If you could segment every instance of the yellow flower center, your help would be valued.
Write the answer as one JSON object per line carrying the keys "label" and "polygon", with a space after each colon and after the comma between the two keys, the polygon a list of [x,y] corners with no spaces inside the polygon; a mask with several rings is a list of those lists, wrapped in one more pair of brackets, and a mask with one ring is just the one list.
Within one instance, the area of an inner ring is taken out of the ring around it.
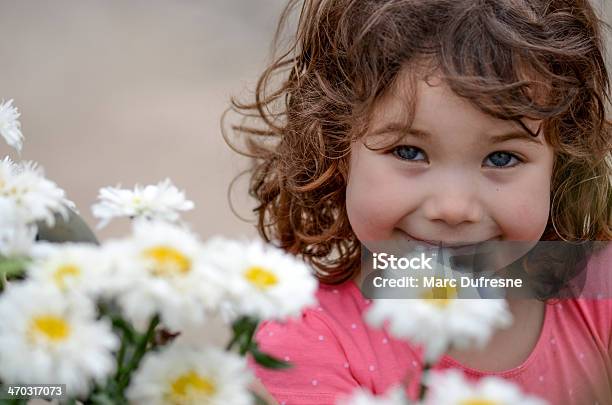
{"label": "yellow flower center", "polygon": [[157,276],[169,276],[178,274],[180,275],[188,273],[191,269],[191,260],[186,256],[176,249],[166,246],[157,246],[147,249],[144,253],[145,257],[152,261],[152,265],[151,272]]}
{"label": "yellow flower center", "polygon": [[65,282],[67,277],[78,277],[81,273],[80,269],[76,266],[71,264],[64,264],[66,265],[59,266],[53,274],[53,278],[58,287],[62,289],[66,288]]}
{"label": "yellow flower center", "polygon": [[258,266],[253,266],[248,268],[244,275],[247,280],[256,287],[261,290],[265,290],[277,284],[278,283],[278,279],[275,274],[268,270],[262,267]]}
{"label": "yellow flower center", "polygon": [[196,397],[198,399],[202,401],[214,395],[217,390],[213,380],[205,376],[201,376],[195,371],[191,370],[181,375],[171,383],[171,395],[172,399],[171,403],[181,403],[183,399]]}
{"label": "yellow flower center", "polygon": [[448,285],[433,287],[422,293],[420,298],[424,299],[427,303],[438,307],[443,308],[447,307],[453,300],[457,298],[457,288],[452,286]]}
{"label": "yellow flower center", "polygon": [[43,315],[32,318],[29,331],[31,335],[43,336],[45,338],[53,342],[57,342],[65,340],[70,336],[70,326],[63,318],[52,315]]}
{"label": "yellow flower center", "polygon": [[480,398],[472,398],[464,400],[463,400],[458,404],[461,405],[495,405],[499,404],[496,401],[492,401],[488,399]]}

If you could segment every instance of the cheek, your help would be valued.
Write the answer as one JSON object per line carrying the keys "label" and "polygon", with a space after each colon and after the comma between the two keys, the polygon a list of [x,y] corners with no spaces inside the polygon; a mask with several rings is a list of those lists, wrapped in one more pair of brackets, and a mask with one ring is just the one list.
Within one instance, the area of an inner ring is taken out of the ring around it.
{"label": "cheek", "polygon": [[509,232],[512,240],[539,240],[544,232],[549,216],[549,205],[543,203],[535,205],[533,199],[520,204],[516,210],[517,214],[513,221],[509,227]]}
{"label": "cheek", "polygon": [[360,241],[371,241],[383,239],[387,237],[388,230],[393,227],[396,220],[392,205],[388,199],[384,197],[386,187],[382,184],[378,184],[368,181],[367,176],[353,176],[349,181],[347,186],[346,201],[346,208],[349,221],[353,230]]}
{"label": "cheek", "polygon": [[525,184],[506,190],[502,193],[498,193],[500,197],[495,203],[496,209],[496,216],[495,220],[502,230],[506,240],[511,240],[534,241],[539,240],[543,233],[548,222],[550,202],[550,185],[546,178],[541,181]]}
{"label": "cheek", "polygon": [[401,192],[404,185],[383,167],[382,162],[371,159],[366,162],[362,161],[361,164],[352,164],[346,192],[346,206],[348,218],[353,230],[360,241],[374,241],[390,239],[394,228],[405,213],[407,192]]}

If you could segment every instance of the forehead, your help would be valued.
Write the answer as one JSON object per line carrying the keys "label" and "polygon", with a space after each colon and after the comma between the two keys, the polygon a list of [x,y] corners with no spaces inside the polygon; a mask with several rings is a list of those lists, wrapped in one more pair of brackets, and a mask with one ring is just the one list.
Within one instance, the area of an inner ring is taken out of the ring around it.
{"label": "forehead", "polygon": [[[380,98],[374,107],[370,122],[370,133],[374,133],[378,129],[391,123],[396,127],[424,129],[428,131],[437,129],[443,133],[459,133],[463,132],[476,133],[489,133],[513,130],[524,130],[519,123],[513,120],[497,118],[483,111],[473,102],[454,93],[443,77],[438,71],[425,68],[413,69],[406,67],[398,75],[396,79],[385,94]],[[542,121],[525,118],[521,120],[533,133],[537,133]]]}

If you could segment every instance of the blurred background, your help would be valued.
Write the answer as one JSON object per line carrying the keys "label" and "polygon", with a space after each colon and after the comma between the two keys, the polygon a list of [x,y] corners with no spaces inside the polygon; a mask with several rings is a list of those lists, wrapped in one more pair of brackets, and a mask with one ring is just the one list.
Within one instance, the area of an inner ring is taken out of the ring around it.
{"label": "blurred background", "polygon": [[[97,224],[90,211],[100,187],[119,184],[131,188],[136,184],[156,183],[168,177],[195,202],[196,208],[183,216],[203,238],[219,233],[227,236],[256,235],[254,227],[233,214],[227,201],[227,190],[232,179],[248,166],[248,161],[227,148],[220,131],[220,118],[232,95],[248,97],[268,59],[271,40],[285,0],[108,0],[92,1],[62,0],[46,1],[38,0],[12,1],[0,0],[0,100],[13,98],[21,113],[22,130],[26,139],[21,156],[11,153],[14,158],[35,160],[43,166],[48,177],[65,189],[91,228]],[[246,194],[246,176],[237,185],[233,200],[240,215],[251,218],[251,204]],[[96,234],[102,239],[123,234],[130,228],[127,220],[117,220]],[[10,150],[5,144],[0,151],[4,155]]]}
{"label": "blurred background", "polygon": [[[227,200],[228,185],[248,164],[247,160],[231,151],[224,142],[220,130],[220,118],[231,96],[248,97],[269,58],[271,40],[285,0],[53,0],[0,1],[0,99],[14,99],[22,114],[23,131],[26,139],[21,158],[35,160],[45,168],[48,177],[65,189],[91,227],[97,224],[89,211],[100,187],[119,184],[130,188],[137,184],[155,183],[168,177],[196,203],[196,209],[183,216],[203,238],[219,233],[227,236],[256,235],[254,227],[233,214]],[[238,214],[251,218],[252,203],[246,195],[246,181],[238,181],[233,198]],[[100,239],[124,234],[129,228],[128,221],[116,221],[98,233]],[[612,7],[609,0],[592,0],[602,13],[610,14]]]}

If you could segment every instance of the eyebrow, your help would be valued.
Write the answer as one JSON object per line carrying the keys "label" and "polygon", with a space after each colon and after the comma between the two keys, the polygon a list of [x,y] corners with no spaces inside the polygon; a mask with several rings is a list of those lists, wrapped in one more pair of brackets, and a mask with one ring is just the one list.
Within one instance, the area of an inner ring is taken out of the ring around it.
{"label": "eyebrow", "polygon": [[[397,123],[389,123],[383,127],[372,132],[372,135],[378,135],[393,132],[397,132],[423,139],[431,138],[432,137],[430,133],[426,131],[413,128],[409,128],[404,125]],[[491,136],[490,139],[491,143],[495,144],[504,142],[515,139],[537,144],[542,145],[542,142],[537,138],[524,131],[515,130],[508,133]]]}

